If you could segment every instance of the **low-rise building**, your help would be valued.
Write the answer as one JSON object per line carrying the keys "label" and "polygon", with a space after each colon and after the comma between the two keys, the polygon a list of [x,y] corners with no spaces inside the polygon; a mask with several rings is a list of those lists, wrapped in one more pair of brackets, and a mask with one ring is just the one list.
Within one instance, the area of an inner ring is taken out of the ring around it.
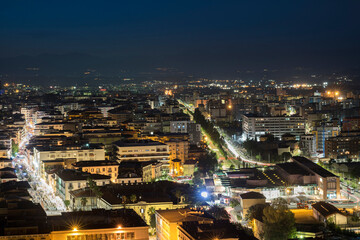
{"label": "low-rise building", "polygon": [[10,181],[17,181],[18,179],[16,174],[15,173],[15,169],[10,167],[6,167],[4,168],[0,168],[0,182],[2,183]]}
{"label": "low-rise building", "polygon": [[166,163],[169,161],[169,146],[163,143],[158,142],[149,140],[137,140],[133,141],[118,141],[113,144],[117,147],[118,159],[120,161],[138,161],[142,162],[149,161],[158,161]]}
{"label": "low-rise building", "polygon": [[33,160],[29,162],[33,165],[33,168],[41,174],[43,174],[42,170],[42,163],[45,161],[53,161],[59,159],[75,159],[75,162],[82,161],[97,161],[105,159],[105,153],[104,149],[102,145],[94,144],[85,144],[81,145],[59,146],[35,146],[33,150]]}
{"label": "low-rise building", "polygon": [[78,189],[87,187],[89,184],[89,179],[92,179],[98,186],[102,186],[110,183],[110,177],[105,175],[96,174],[92,174],[71,169],[65,169],[55,173],[55,190],[56,194],[60,196],[61,199],[66,200],[70,200],[70,193],[68,192]]}
{"label": "low-rise building", "polygon": [[179,227],[185,222],[195,222],[203,224],[213,224],[214,219],[204,212],[190,209],[176,209],[174,210],[160,210],[156,211],[156,236],[158,240],[177,240],[179,235],[180,235],[179,231]]}
{"label": "low-rise building", "polygon": [[[70,212],[64,212],[59,216],[46,216],[45,211],[41,216],[42,223],[36,228],[29,227],[28,222],[19,222],[16,226],[16,230],[14,227],[10,228],[6,226],[0,226],[1,230],[5,229],[4,235],[0,236],[0,240],[16,240],[20,239],[27,240],[63,240],[106,239],[121,239],[144,240],[149,240],[148,227],[144,221],[131,209],[110,210],[97,209],[92,211]],[[29,214],[30,218],[35,222],[35,218],[39,221],[41,219],[33,214]],[[35,223],[32,224],[33,227]]]}
{"label": "low-rise building", "polygon": [[12,167],[12,160],[8,158],[0,158],[0,168],[11,167]]}
{"label": "low-rise building", "polygon": [[225,240],[240,240],[238,239],[247,240],[251,240],[249,239],[255,240],[256,238],[246,235],[245,231],[241,230],[226,220],[214,220],[214,222],[210,224],[203,224],[196,221],[194,222],[185,222],[180,226],[178,228],[179,235],[178,239],[185,240],[206,240],[210,239]]}
{"label": "low-rise building", "polygon": [[306,158],[302,157],[292,157],[292,161],[298,164],[299,166],[313,174],[315,177],[315,181],[314,183],[318,186],[319,192],[320,197],[323,199],[340,198],[340,178],[332,173],[323,168],[317,164]]}
{"label": "low-rise building", "polygon": [[265,204],[265,201],[266,199],[264,195],[260,193],[251,191],[246,193],[240,194],[240,205],[242,209],[242,218],[245,218],[246,215],[250,207],[251,207],[258,204]]}
{"label": "low-rise building", "polygon": [[326,202],[321,201],[314,204],[312,204],[313,214],[316,220],[317,220],[324,223],[328,222],[332,222],[336,224],[337,225],[343,225],[347,224],[347,216],[343,213],[337,208],[331,204]]}
{"label": "low-rise building", "polygon": [[125,207],[128,209],[132,209],[150,225],[155,210],[160,210],[184,208],[189,204],[184,203],[184,198],[182,195],[181,199],[177,199],[173,190],[174,188],[181,189],[182,185],[170,182],[153,182],[155,183],[119,184],[113,184],[100,187],[100,190],[103,194],[98,200],[96,196],[89,188],[78,189],[70,192],[73,204],[69,206],[74,210],[90,210],[94,208],[115,209],[120,209]]}
{"label": "low-rise building", "polygon": [[134,184],[143,182],[143,178],[135,173],[127,172],[129,173],[119,174],[116,180],[115,179],[115,183],[122,184]]}
{"label": "low-rise building", "polygon": [[110,176],[112,182],[116,182],[116,180],[118,177],[119,167],[119,163],[116,161],[110,161],[105,160],[101,161],[82,161],[72,164],[75,169],[78,169],[84,172],[87,172],[93,174],[98,174]]}
{"label": "low-rise building", "polygon": [[163,166],[164,164],[160,162],[147,162],[146,164],[145,162],[142,168],[143,178],[143,182],[150,182],[155,180],[156,179],[160,178],[163,174]]}

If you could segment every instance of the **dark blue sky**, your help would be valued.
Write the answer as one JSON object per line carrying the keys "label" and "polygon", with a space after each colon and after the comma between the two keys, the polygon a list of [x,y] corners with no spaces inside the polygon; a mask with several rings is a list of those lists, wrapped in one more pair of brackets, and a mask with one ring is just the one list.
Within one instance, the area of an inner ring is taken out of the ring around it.
{"label": "dark blue sky", "polygon": [[94,55],[99,57],[137,60],[143,59],[159,66],[168,66],[204,72],[209,68],[219,67],[225,71],[229,65],[232,70],[238,69],[318,65],[324,68],[357,67],[360,59],[360,22],[359,18],[360,2],[355,0],[323,1],[292,1],[248,0],[250,1],[204,0],[179,1],[175,0],[163,1],[136,0],[126,1],[76,1],[18,1],[2,1],[0,8],[0,57],[4,58],[25,55],[82,53]]}

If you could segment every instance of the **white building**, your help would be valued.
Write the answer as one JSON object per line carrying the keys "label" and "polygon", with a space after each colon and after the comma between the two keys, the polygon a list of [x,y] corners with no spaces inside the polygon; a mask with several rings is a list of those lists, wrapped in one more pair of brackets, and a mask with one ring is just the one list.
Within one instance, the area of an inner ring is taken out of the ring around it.
{"label": "white building", "polygon": [[56,173],[55,174],[55,187],[55,191],[58,196],[63,200],[70,200],[70,192],[82,188],[89,187],[89,178],[91,178],[98,186],[102,186],[110,183],[110,176],[103,175],[97,174],[92,174],[71,169],[65,169]]}
{"label": "white building", "polygon": [[168,145],[156,141],[146,140],[140,140],[136,141],[118,141],[114,143],[118,150],[118,161],[138,161],[142,162],[154,160],[166,163],[169,161],[169,155],[170,153]]}
{"label": "white building", "polygon": [[305,135],[305,120],[303,117],[295,116],[263,116],[243,115],[243,131],[245,138],[252,139],[258,139],[262,135],[271,134],[280,139],[283,134],[290,133],[295,136],[299,139],[301,135]]}
{"label": "white building", "polygon": [[53,161],[59,159],[75,159],[75,162],[84,161],[97,161],[105,159],[105,151],[102,145],[86,144],[87,145],[57,146],[38,146],[34,147],[33,154],[33,158],[31,162],[35,171],[39,171],[43,161]]}
{"label": "white building", "polygon": [[316,149],[317,151],[316,145],[315,136],[311,134],[306,134],[308,135],[302,135],[300,139],[300,150],[302,151],[303,155],[310,157],[316,154]]}
{"label": "white building", "polygon": [[190,121],[170,121],[170,132],[173,133],[188,133],[189,135],[189,142],[192,144],[199,144],[201,140],[201,125],[199,124],[194,123]]}

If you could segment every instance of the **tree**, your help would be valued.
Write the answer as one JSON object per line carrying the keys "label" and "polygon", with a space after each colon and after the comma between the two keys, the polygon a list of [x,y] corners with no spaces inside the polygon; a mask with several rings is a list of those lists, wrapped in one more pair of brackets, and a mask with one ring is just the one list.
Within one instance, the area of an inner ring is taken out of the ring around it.
{"label": "tree", "polygon": [[96,182],[90,177],[88,177],[87,182],[88,180],[88,185],[92,193],[94,193],[96,198],[97,198],[97,200],[101,198],[103,195],[103,194],[100,189],[99,186],[97,186]]}
{"label": "tree", "polygon": [[130,197],[130,201],[133,203],[135,203],[137,200],[137,196],[134,194],[133,193]]}
{"label": "tree", "polygon": [[204,174],[211,173],[209,172],[213,172],[217,169],[218,163],[216,156],[216,154],[212,152],[210,152],[210,153],[202,155],[198,158],[198,171]]}
{"label": "tree", "polygon": [[285,153],[282,153],[281,157],[283,161],[287,161],[292,157],[291,153],[287,152],[283,152]]}
{"label": "tree", "polygon": [[295,236],[296,231],[294,214],[286,207],[280,199],[275,205],[265,207],[263,211],[263,220],[264,226],[263,231],[264,229],[263,235],[265,240],[286,240]]}
{"label": "tree", "polygon": [[220,207],[219,205],[213,205],[208,211],[208,213],[212,215],[215,219],[220,220],[229,220],[230,218],[229,214],[224,207]]}
{"label": "tree", "polygon": [[181,190],[177,189],[175,192],[175,195],[177,199],[177,203],[179,203],[181,200],[182,194]]}
{"label": "tree", "polygon": [[194,184],[197,185],[202,185],[203,183],[202,179],[200,179],[204,176],[202,176],[203,174],[201,172],[198,171],[194,172],[193,180],[192,178]]}
{"label": "tree", "polygon": [[225,141],[224,140],[221,136],[217,129],[216,129],[214,125],[211,121],[207,121],[198,108],[196,108],[193,116],[196,123],[199,123],[204,130],[209,136],[213,142],[218,148],[220,153],[226,158],[227,158],[227,152],[225,151],[224,150],[223,146],[225,145]]}
{"label": "tree", "polygon": [[156,226],[155,212],[155,208],[154,207],[150,207],[147,212],[148,216],[149,214],[150,222],[150,226],[151,228],[155,228]]}
{"label": "tree", "polygon": [[11,142],[12,140],[12,150],[11,148],[12,152],[12,156],[14,156],[15,157],[19,150],[19,145],[15,143],[15,142],[12,138]]}
{"label": "tree", "polygon": [[236,206],[240,205],[240,203],[237,199],[233,198],[230,200],[230,206],[233,208],[238,207]]}
{"label": "tree", "polygon": [[229,168],[231,170],[235,170],[235,168],[234,164],[231,164]]}
{"label": "tree", "polygon": [[265,204],[258,204],[251,206],[248,210],[244,218],[250,222],[254,219],[256,219],[261,220],[263,216],[263,210],[269,205]]}
{"label": "tree", "polygon": [[83,208],[84,211],[86,205],[88,201],[84,196],[82,199],[81,197],[81,204]]}
{"label": "tree", "polygon": [[117,159],[118,154],[118,150],[117,146],[113,144],[112,146],[107,149],[108,151],[109,156],[109,160],[116,161]]}
{"label": "tree", "polygon": [[283,198],[279,197],[275,199],[274,199],[271,204],[273,208],[274,207],[276,209],[283,209],[287,210],[288,208],[288,204],[286,200]]}
{"label": "tree", "polygon": [[127,198],[124,194],[121,198],[122,198],[122,203],[124,208],[126,208]]}
{"label": "tree", "polygon": [[269,133],[265,134],[264,137],[266,137],[266,141],[269,142],[274,142],[276,140],[274,135],[273,135]]}
{"label": "tree", "polygon": [[67,209],[68,209],[68,208],[70,204],[70,200],[64,200],[64,203]]}

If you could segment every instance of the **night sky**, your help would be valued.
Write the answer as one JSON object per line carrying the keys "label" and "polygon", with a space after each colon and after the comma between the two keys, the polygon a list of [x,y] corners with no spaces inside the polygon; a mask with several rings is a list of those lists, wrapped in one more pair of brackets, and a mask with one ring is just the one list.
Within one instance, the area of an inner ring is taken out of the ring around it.
{"label": "night sky", "polygon": [[[23,67],[40,67],[44,74],[49,74],[51,69],[54,76],[58,74],[69,75],[81,72],[88,67],[100,69],[104,75],[118,74],[122,72],[140,72],[159,67],[175,68],[181,71],[212,77],[239,77],[243,72],[260,71],[265,68],[277,71],[284,69],[301,68],[311,71],[337,71],[359,67],[360,57],[360,20],[359,15],[360,1],[271,1],[267,0],[231,1],[194,0],[190,1],[119,1],[40,1],[2,1],[0,8],[0,74],[16,75]],[[58,67],[63,63],[63,69]]]}

